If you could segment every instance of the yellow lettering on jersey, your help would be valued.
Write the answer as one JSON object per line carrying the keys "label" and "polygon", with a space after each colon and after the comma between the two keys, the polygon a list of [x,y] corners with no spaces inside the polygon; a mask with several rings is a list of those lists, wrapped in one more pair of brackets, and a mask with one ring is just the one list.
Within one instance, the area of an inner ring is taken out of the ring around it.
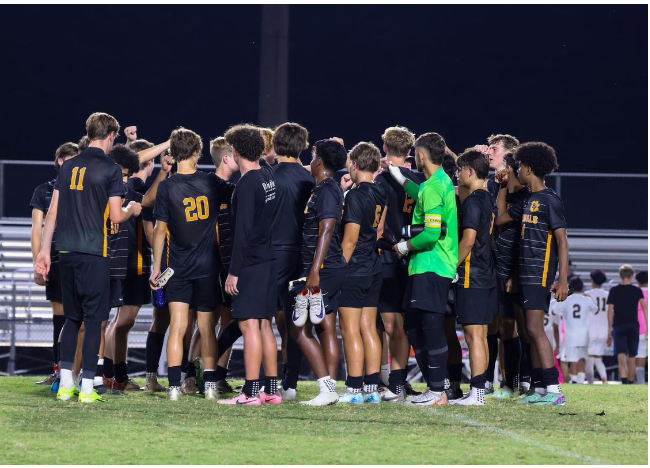
{"label": "yellow lettering on jersey", "polygon": [[535,216],[528,214],[524,214],[523,217],[523,222],[526,223],[537,224],[538,222],[538,216],[535,215]]}
{"label": "yellow lettering on jersey", "polygon": [[414,203],[415,205],[415,200],[410,197],[411,196],[406,195],[403,208],[403,212],[407,213],[411,213],[413,211]]}
{"label": "yellow lettering on jersey", "polygon": [[532,201],[530,209],[531,212],[535,212],[539,211],[539,201],[535,200],[533,201]]}
{"label": "yellow lettering on jersey", "polygon": [[441,227],[441,215],[435,214],[425,214],[425,217],[424,222],[425,228],[434,229],[440,229]]}
{"label": "yellow lettering on jersey", "polygon": [[[71,179],[70,190],[76,190],[83,191],[83,181],[86,170],[86,167],[78,168],[80,167],[74,167],[72,171],[72,175]],[[77,174],[79,174],[79,179],[77,183]]]}
{"label": "yellow lettering on jersey", "polygon": [[184,206],[186,206],[185,213],[187,222],[197,221],[199,219],[203,220],[209,218],[209,205],[208,200],[206,196],[200,196],[195,199],[193,198],[185,198],[183,201]]}

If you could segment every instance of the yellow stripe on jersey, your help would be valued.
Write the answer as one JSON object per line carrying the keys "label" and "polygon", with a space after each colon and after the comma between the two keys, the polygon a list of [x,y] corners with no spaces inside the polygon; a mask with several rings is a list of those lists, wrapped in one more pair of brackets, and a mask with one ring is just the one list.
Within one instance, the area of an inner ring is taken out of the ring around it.
{"label": "yellow stripe on jersey", "polygon": [[465,271],[464,288],[469,288],[470,284],[470,267],[471,255],[471,251],[470,251],[465,260]]}
{"label": "yellow stripe on jersey", "polygon": [[109,203],[107,203],[104,215],[104,227],[103,232],[104,230],[103,251],[103,257],[107,257],[108,239],[107,224],[110,214],[110,212]]}
{"label": "yellow stripe on jersey", "polygon": [[138,238],[137,255],[137,275],[140,276],[143,274],[143,233],[143,223],[141,219],[138,219],[137,224],[137,234]]}
{"label": "yellow stripe on jersey", "polygon": [[169,269],[170,250],[170,232],[168,228],[166,230],[167,249],[167,266]]}
{"label": "yellow stripe on jersey", "polygon": [[437,214],[425,214],[425,218],[424,223],[425,228],[436,229],[440,229],[441,227],[441,215]]}
{"label": "yellow stripe on jersey", "polygon": [[542,281],[542,286],[546,288],[549,263],[552,244],[552,237],[553,235],[551,230],[548,233],[546,249],[545,256],[545,260]]}

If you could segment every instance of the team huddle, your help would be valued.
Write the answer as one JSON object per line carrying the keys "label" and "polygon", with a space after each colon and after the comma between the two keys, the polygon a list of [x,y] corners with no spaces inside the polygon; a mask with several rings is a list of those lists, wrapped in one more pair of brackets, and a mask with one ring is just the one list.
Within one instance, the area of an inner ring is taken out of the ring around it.
{"label": "team huddle", "polygon": [[[285,123],[273,130],[250,125],[235,125],[209,144],[215,173],[196,169],[204,147],[200,135],[180,127],[160,146],[138,138],[134,127],[126,127],[127,145],[114,145],[120,127],[115,117],[95,112],[86,121],[87,134],[78,144],[64,143],[55,154],[56,179],[38,187],[34,193],[32,251],[35,261],[35,282],[43,284],[54,311],[54,373],[47,381],[59,400],[105,401],[101,395],[141,389],[127,374],[127,338],[142,305],[154,302],[153,320],[146,343],[146,392],[166,391],[170,402],[198,392],[222,405],[278,404],[296,399],[301,362],[304,355],[319,383],[319,395],[300,404],[313,406],[394,402],[428,406],[485,404],[486,397],[538,405],[565,405],[553,349],[545,328],[552,296],[559,305],[573,292],[568,283],[569,256],[563,202],[543,180],[558,167],[555,150],[543,142],[522,143],[503,133],[456,156],[437,132],[416,136],[404,127],[390,127],[383,132],[383,153],[373,143],[361,142],[348,151],[340,138],[321,139],[311,146],[311,165],[303,166],[299,157],[309,146],[307,129],[296,123]],[[226,381],[232,344],[243,335],[246,382],[238,393]],[[464,395],[460,387],[463,365],[455,324],[461,324],[468,347],[471,372],[470,392]],[[405,379],[411,349],[428,389],[416,392]],[[159,384],[156,374],[167,330],[168,389]],[[492,387],[499,338],[503,345],[503,385],[498,390]],[[342,336],[347,377],[343,393],[336,391],[341,349],[336,323]],[[282,376],[278,371],[278,355],[273,320],[282,339]],[[145,185],[159,156],[161,168],[150,187]],[[119,308],[114,319],[107,325],[111,308]]]}

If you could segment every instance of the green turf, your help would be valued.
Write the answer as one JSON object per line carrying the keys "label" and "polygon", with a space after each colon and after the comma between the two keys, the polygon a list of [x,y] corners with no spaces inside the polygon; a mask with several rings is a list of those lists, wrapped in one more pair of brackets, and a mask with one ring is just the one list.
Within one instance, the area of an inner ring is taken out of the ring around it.
{"label": "green turf", "polygon": [[[166,402],[164,394],[148,395],[141,392],[111,397],[106,403],[83,407],[77,402],[57,402],[46,388],[34,385],[35,377],[0,378],[0,464],[382,464],[582,464],[597,463],[646,465],[648,461],[648,386],[564,386],[569,404],[564,407],[533,407],[508,403],[489,402],[486,407],[411,408],[405,405],[389,404],[356,406],[338,405],[322,408],[307,408],[295,403],[257,407],[224,407],[197,397],[187,397],[177,403]],[[309,399],[318,392],[315,382],[300,382],[298,399]]]}

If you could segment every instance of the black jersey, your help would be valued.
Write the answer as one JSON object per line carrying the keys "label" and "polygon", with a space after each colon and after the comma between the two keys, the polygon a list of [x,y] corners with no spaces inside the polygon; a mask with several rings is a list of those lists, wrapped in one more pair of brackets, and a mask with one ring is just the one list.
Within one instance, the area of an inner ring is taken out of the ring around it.
{"label": "black jersey", "polygon": [[[145,208],[143,207],[140,217],[132,217],[127,221],[128,239],[128,248],[127,271],[127,276],[149,276],[151,269],[151,262],[152,250],[146,238],[144,228],[143,221],[151,221],[151,212],[150,208],[145,214]],[[127,188],[139,194],[143,195],[147,189],[145,184],[139,177],[131,177],[126,184]],[[141,202],[142,197],[139,197],[137,201]]]}
{"label": "black jersey", "polygon": [[500,189],[500,184],[496,182],[494,173],[492,173],[488,176],[487,185],[487,190],[493,197],[495,201],[497,200]]}
{"label": "black jersey", "polygon": [[644,299],[644,295],[642,290],[636,286],[629,284],[626,285],[620,284],[611,289],[607,298],[607,304],[614,304],[614,312],[613,325],[616,326],[627,324],[638,324],[639,299]]}
{"label": "black jersey", "polygon": [[[56,179],[50,181],[37,186],[33,193],[30,203],[30,207],[34,208],[43,212],[45,217],[49,209],[54,189],[55,189]],[[58,262],[59,258],[58,252],[55,245],[56,229],[51,246],[51,263],[53,264]]]}
{"label": "black jersey", "polygon": [[[260,168],[270,172],[272,173],[274,165],[273,166],[269,165],[267,161],[263,158],[262,157],[259,161]],[[228,181],[233,184],[237,184],[241,177],[241,172],[238,170],[233,173]]]}
{"label": "black jersey", "polygon": [[[129,229],[131,229],[131,220],[137,220],[139,217],[131,216],[127,222],[118,224],[114,223],[108,218],[107,223],[110,265],[110,277],[116,279],[122,279],[126,278],[129,252]],[[129,202],[134,201],[141,204],[143,195],[127,187],[125,196],[122,200],[122,207],[127,206]]]}
{"label": "black jersey", "polygon": [[[384,171],[376,177],[375,183],[381,185],[387,194],[387,211],[385,223],[385,229],[399,239],[403,226],[412,224],[413,211],[417,200],[412,199],[406,192],[402,186],[392,177],[388,171]],[[394,266],[401,263],[394,251],[390,250],[382,250],[380,256],[382,263],[387,266],[384,269],[384,277],[394,276],[395,271]],[[402,167],[400,170],[402,175],[418,184],[421,183],[420,177],[412,171]]]}
{"label": "black jersey", "polygon": [[531,193],[529,197],[512,206],[508,211],[511,218],[516,221],[521,222],[521,229],[519,253],[519,284],[536,285],[550,287],[554,280],[558,266],[558,257],[557,242],[553,232],[558,229],[567,227],[562,201],[552,189],[546,188],[538,192]]}
{"label": "black jersey", "polygon": [[[217,242],[221,259],[222,269],[227,272],[229,269],[231,259],[232,245],[231,214],[231,208],[232,194],[235,187],[232,183],[224,184],[225,196],[219,207],[217,218]],[[216,177],[220,179],[217,175]]]}
{"label": "black jersey", "polygon": [[277,202],[274,209],[272,229],[273,249],[300,252],[302,241],[302,230],[304,222],[304,214],[306,205],[314,186],[314,180],[310,173],[298,163],[280,163],[272,167],[275,182]]}
{"label": "black jersey", "polygon": [[264,169],[251,170],[244,174],[237,183],[232,198],[231,228],[233,232],[233,241],[229,274],[239,276],[243,267],[268,262],[274,260],[272,241],[272,228],[273,214],[276,202],[276,190],[272,172]]}
{"label": "black jersey", "polygon": [[226,182],[212,174],[198,171],[192,174],[177,174],[161,182],[158,188],[154,211],[154,219],[168,224],[168,266],[174,270],[174,279],[179,280],[190,280],[206,277],[218,273],[220,266],[216,232],[217,216],[220,205],[226,200],[229,193]]}
{"label": "black jersey", "polygon": [[360,225],[358,241],[348,264],[348,277],[373,275],[382,271],[382,266],[377,247],[377,229],[387,202],[387,194],[384,187],[379,184],[364,182],[349,191],[346,196],[342,224],[355,223]]}
{"label": "black jersey", "polygon": [[304,219],[302,249],[303,275],[308,275],[314,259],[320,232],[319,224],[322,219],[336,219],[335,228],[332,237],[322,268],[334,269],[347,267],[342,254],[340,235],[343,206],[343,193],[339,185],[331,178],[327,178],[314,188],[304,211]]}
{"label": "black jersey", "polygon": [[59,191],[56,240],[59,251],[78,252],[108,257],[108,232],[106,228],[110,213],[108,202],[110,197],[123,197],[126,193],[122,178],[121,168],[99,148],[89,147],[76,157],[67,161],[61,166],[55,189]]}
{"label": "black jersey", "polygon": [[492,233],[496,216],[496,207],[492,195],[486,190],[474,190],[465,200],[461,207],[461,215],[459,225],[462,234],[466,228],[476,230],[476,239],[470,252],[458,268],[458,276],[457,287],[481,289],[490,289],[496,286],[496,278],[493,257],[491,249]]}
{"label": "black jersey", "polygon": [[[518,266],[519,242],[521,226],[520,222],[513,221],[504,225],[497,229],[498,233],[495,243],[495,269],[497,276],[506,280],[514,276],[518,270]],[[522,187],[519,191],[507,194],[506,200],[507,206],[512,206],[527,198],[530,194],[530,190],[526,187]]]}

